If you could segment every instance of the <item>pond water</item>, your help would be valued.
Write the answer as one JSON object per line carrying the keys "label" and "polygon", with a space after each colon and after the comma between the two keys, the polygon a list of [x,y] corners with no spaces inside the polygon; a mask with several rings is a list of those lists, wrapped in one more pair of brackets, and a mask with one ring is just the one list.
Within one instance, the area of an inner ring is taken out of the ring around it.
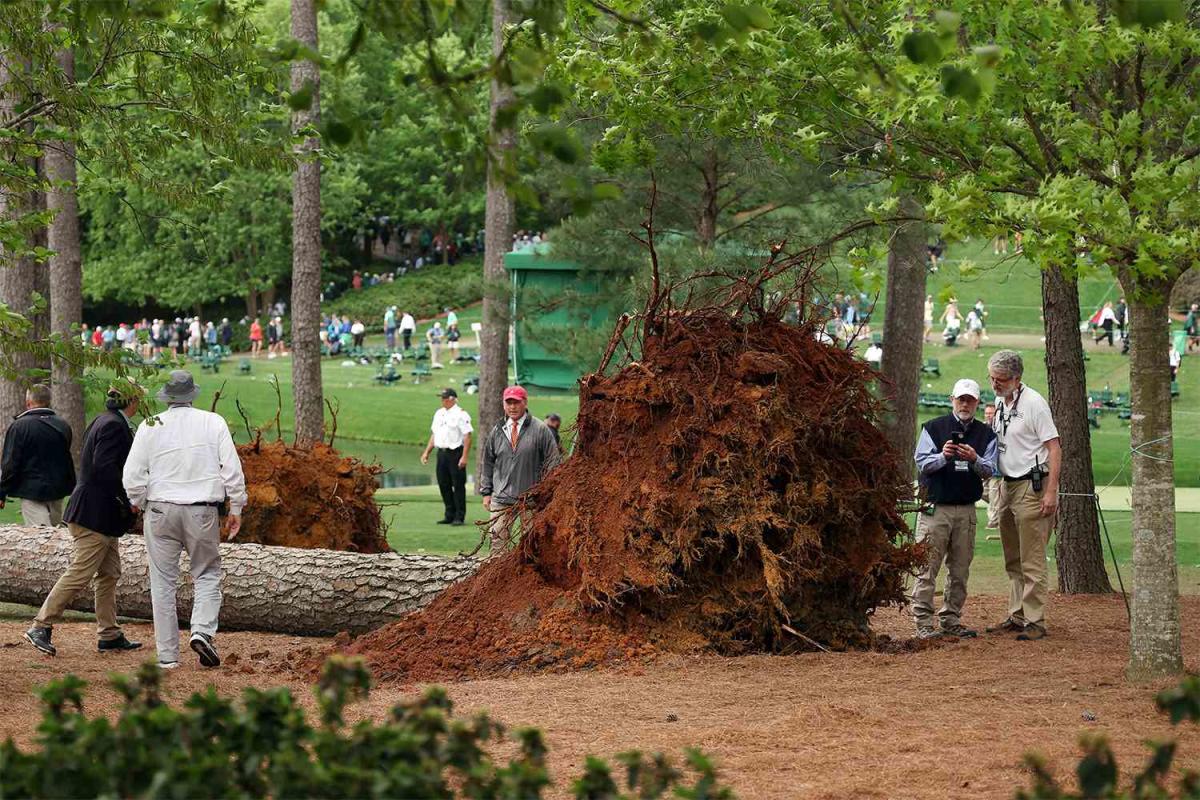
{"label": "pond water", "polygon": [[[436,452],[431,453],[429,465],[421,466],[420,457],[423,447],[418,446],[360,441],[347,439],[337,439],[334,445],[343,453],[369,463],[375,462],[381,464],[387,471],[378,476],[382,488],[390,488],[437,485],[435,468]],[[467,486],[473,487],[475,461],[473,452],[467,475]]]}

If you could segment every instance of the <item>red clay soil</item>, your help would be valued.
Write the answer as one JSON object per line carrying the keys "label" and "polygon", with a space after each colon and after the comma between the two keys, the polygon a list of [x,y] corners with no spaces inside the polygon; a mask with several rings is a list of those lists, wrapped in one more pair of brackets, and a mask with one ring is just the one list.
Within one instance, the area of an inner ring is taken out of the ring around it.
{"label": "red clay soil", "polygon": [[380,468],[343,455],[328,445],[319,442],[310,449],[293,448],[280,441],[265,443],[261,441],[237,447],[247,482],[248,500],[237,542],[370,553],[390,552],[384,523],[374,497]]}
{"label": "red clay soil", "polygon": [[405,681],[492,675],[531,669],[563,670],[620,661],[652,652],[785,653],[812,649],[815,641],[837,650],[874,645],[868,614],[878,607],[903,602],[903,582],[920,557],[896,508],[908,491],[875,423],[880,409],[869,388],[874,373],[844,350],[817,341],[815,320],[789,326],[765,311],[740,319],[722,308],[671,316],[641,342],[642,357],[609,376],[592,375],[582,381],[576,452],[513,508],[522,532],[518,551],[490,563],[420,612],[357,640],[349,650],[366,658],[380,680]]}

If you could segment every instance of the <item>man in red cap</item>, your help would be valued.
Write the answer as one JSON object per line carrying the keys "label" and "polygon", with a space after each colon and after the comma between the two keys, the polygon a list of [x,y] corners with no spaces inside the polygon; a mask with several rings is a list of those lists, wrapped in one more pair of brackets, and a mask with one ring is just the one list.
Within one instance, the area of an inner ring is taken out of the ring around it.
{"label": "man in red cap", "polygon": [[495,557],[512,544],[511,519],[500,516],[504,510],[516,503],[518,497],[530,488],[560,461],[559,451],[554,435],[545,424],[527,412],[528,398],[525,389],[519,386],[509,386],[503,393],[505,420],[496,425],[488,435],[481,450],[482,465],[480,490],[484,507],[491,513],[490,544],[490,557]]}

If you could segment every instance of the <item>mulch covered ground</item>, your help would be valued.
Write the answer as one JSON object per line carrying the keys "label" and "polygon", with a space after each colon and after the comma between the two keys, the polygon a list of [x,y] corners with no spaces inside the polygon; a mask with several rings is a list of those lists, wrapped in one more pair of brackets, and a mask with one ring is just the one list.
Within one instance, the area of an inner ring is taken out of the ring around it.
{"label": "mulch covered ground", "polygon": [[[1128,638],[1124,607],[1119,597],[1053,598],[1049,608],[1050,637],[1038,644],[990,637],[920,652],[861,652],[725,657],[664,655],[652,660],[638,658],[619,667],[451,683],[450,695],[462,712],[486,709],[507,724],[539,726],[548,732],[551,773],[565,778],[577,775],[587,754],[608,755],[634,747],[680,755],[684,747],[697,745],[715,757],[723,777],[742,798],[1000,798],[1027,784],[1020,758],[1031,750],[1047,756],[1057,773],[1069,779],[1075,766],[1077,737],[1084,732],[1103,732],[1111,738],[1124,776],[1143,762],[1143,739],[1181,735],[1180,763],[1200,767],[1200,734],[1186,727],[1175,731],[1153,708],[1154,687],[1131,687],[1123,675]],[[132,670],[149,652],[100,657],[94,652],[93,626],[77,622],[55,628],[61,656],[51,661],[19,643],[25,620],[0,622],[0,734],[29,744],[39,715],[30,688],[71,670],[99,686],[111,670]],[[285,656],[327,649],[331,641],[237,632],[217,637],[223,653],[237,655],[235,665],[205,672],[189,660],[167,680],[177,700],[213,682],[222,693],[288,683],[306,704],[312,695],[303,676],[278,669]],[[1200,597],[1182,600],[1186,663],[1190,670],[1200,670]],[[402,685],[377,690],[359,712],[380,719],[397,700],[419,690],[418,686]],[[966,623],[979,626],[1003,616],[1003,598],[975,596],[968,601]],[[874,630],[902,637],[911,634],[911,621],[894,609],[874,616]],[[89,694],[89,708],[112,713],[119,704],[114,693],[103,687]],[[129,625],[129,634],[152,642],[148,624]]]}

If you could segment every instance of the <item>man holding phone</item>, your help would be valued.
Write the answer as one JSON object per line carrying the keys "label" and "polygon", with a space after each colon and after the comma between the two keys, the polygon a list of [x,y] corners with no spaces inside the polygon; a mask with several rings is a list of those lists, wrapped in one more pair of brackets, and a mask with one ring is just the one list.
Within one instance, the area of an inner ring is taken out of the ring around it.
{"label": "man holding phone", "polygon": [[[976,532],[976,502],[982,498],[984,482],[996,472],[997,438],[993,430],[975,419],[980,397],[980,387],[975,380],[961,379],[955,385],[951,396],[952,413],[929,421],[922,427],[915,454],[921,488],[929,507],[918,515],[916,540],[926,546],[926,564],[916,578],[910,598],[919,639],[946,635],[961,638],[975,637],[978,633],[962,624],[961,616],[966,597],[970,564],[973,558]],[[948,569],[942,607],[937,613],[939,625],[935,627],[933,601],[937,575],[944,560]]]}

